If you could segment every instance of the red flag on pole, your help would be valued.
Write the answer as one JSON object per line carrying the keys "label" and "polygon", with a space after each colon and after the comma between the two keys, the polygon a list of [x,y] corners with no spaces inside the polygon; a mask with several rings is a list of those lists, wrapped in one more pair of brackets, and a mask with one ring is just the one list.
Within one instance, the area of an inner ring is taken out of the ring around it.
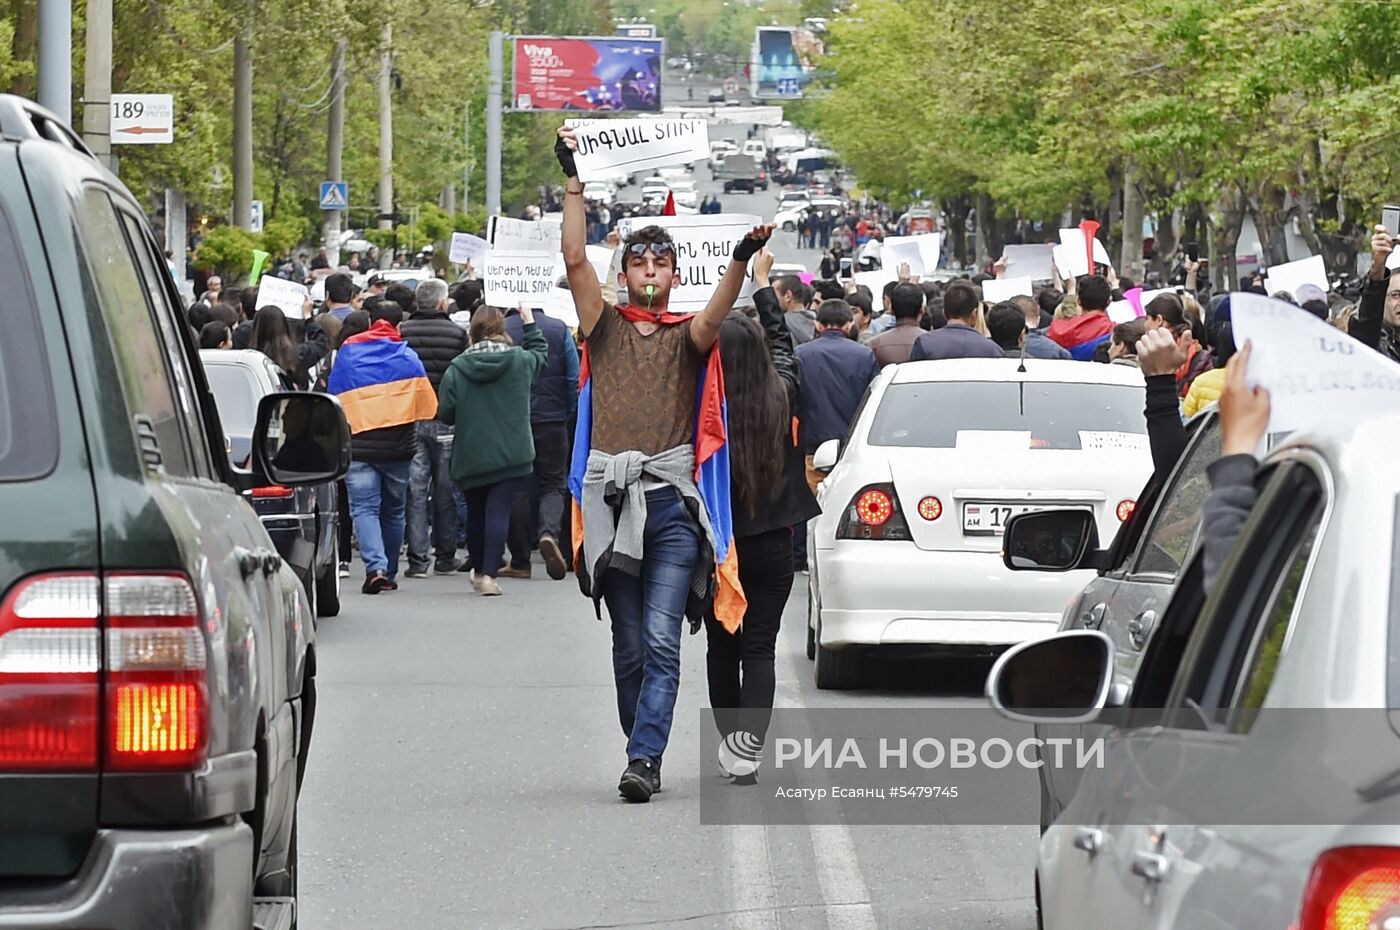
{"label": "red flag on pole", "polygon": [[1097,220],[1087,219],[1080,222],[1080,228],[1085,238],[1086,258],[1088,274],[1094,274],[1095,258],[1095,241],[1097,232],[1101,226]]}
{"label": "red flag on pole", "polygon": [[666,216],[676,216],[677,214],[673,191],[668,193],[668,197],[665,205],[662,211],[661,215]]}

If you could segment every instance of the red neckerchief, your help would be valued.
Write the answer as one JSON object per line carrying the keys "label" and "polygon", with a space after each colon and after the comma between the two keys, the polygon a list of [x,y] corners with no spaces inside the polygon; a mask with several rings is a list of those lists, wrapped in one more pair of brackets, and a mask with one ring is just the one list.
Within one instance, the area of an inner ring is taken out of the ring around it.
{"label": "red neckerchief", "polygon": [[691,318],[694,314],[683,314],[673,313],[668,310],[656,312],[628,304],[618,304],[615,309],[626,320],[633,323],[644,322],[656,323],[665,326],[676,325],[682,323]]}

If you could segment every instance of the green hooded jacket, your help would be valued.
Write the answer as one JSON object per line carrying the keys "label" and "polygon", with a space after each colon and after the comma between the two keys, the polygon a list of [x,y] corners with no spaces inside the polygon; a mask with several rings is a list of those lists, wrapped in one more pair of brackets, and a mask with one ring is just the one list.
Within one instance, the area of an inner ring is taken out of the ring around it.
{"label": "green hooded jacket", "polygon": [[440,386],[438,419],[455,429],[450,471],[453,482],[465,490],[532,474],[535,453],[530,415],[531,390],[548,361],[548,342],[537,324],[524,325],[524,347],[489,341],[478,342],[459,355],[446,371]]}

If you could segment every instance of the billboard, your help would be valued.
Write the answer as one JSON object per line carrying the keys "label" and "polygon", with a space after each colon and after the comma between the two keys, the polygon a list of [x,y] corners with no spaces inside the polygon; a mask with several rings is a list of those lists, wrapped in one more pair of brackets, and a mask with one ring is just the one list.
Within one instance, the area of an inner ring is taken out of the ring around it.
{"label": "billboard", "polygon": [[664,55],[664,40],[614,37],[515,37],[514,42],[514,106],[516,110],[660,112],[661,108],[661,79]]}
{"label": "billboard", "polygon": [[823,44],[819,35],[810,29],[802,27],[757,27],[750,70],[751,92],[754,98],[764,99],[801,97],[815,73],[817,63],[823,53]]}

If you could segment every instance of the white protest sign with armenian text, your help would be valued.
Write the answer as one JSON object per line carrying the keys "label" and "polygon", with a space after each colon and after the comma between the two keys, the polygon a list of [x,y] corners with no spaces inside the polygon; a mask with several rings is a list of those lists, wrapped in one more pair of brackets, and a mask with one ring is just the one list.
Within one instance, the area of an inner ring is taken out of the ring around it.
{"label": "white protest sign with armenian text", "polygon": [[909,264],[911,276],[924,277],[937,270],[941,249],[941,233],[935,232],[903,237],[893,236],[884,238],[881,250],[881,258],[883,266],[898,272],[900,265]]}
{"label": "white protest sign with armenian text", "polygon": [[1247,375],[1249,383],[1269,390],[1271,402],[1269,433],[1324,429],[1341,411],[1360,410],[1376,412],[1400,411],[1400,365],[1297,306],[1255,294],[1233,293],[1229,296],[1233,337],[1237,348],[1249,341],[1252,346]]}
{"label": "white protest sign with armenian text", "polygon": [[260,279],[255,306],[259,309],[265,306],[277,306],[289,319],[302,319],[304,315],[304,304],[309,298],[309,291],[303,284],[271,276],[265,276]]}
{"label": "white protest sign with armenian text", "polygon": [[[704,308],[729,267],[734,248],[743,237],[764,221],[758,216],[739,214],[647,217],[626,217],[619,220],[617,229],[624,241],[637,230],[650,226],[658,226],[670,233],[676,244],[677,274],[670,297],[668,310],[677,313],[698,312]],[[751,301],[753,292],[752,276],[745,279],[737,302]]]}
{"label": "white protest sign with armenian text", "polygon": [[489,245],[487,241],[474,235],[458,232],[453,232],[450,243],[449,261],[456,264],[472,264],[474,268],[481,269],[485,265],[489,250]]}
{"label": "white protest sign with armenian text", "polygon": [[498,216],[492,218],[487,232],[490,248],[483,272],[485,303],[496,307],[513,308],[523,303],[531,307],[541,307],[555,284],[555,261],[561,250],[561,228],[559,224],[528,221]]}
{"label": "white protest sign with armenian text", "polygon": [[708,122],[702,119],[639,119],[570,119],[565,124],[574,130],[578,146],[575,155],[575,164],[582,182],[605,178],[620,171],[631,173],[665,166],[688,165],[709,156]]}

